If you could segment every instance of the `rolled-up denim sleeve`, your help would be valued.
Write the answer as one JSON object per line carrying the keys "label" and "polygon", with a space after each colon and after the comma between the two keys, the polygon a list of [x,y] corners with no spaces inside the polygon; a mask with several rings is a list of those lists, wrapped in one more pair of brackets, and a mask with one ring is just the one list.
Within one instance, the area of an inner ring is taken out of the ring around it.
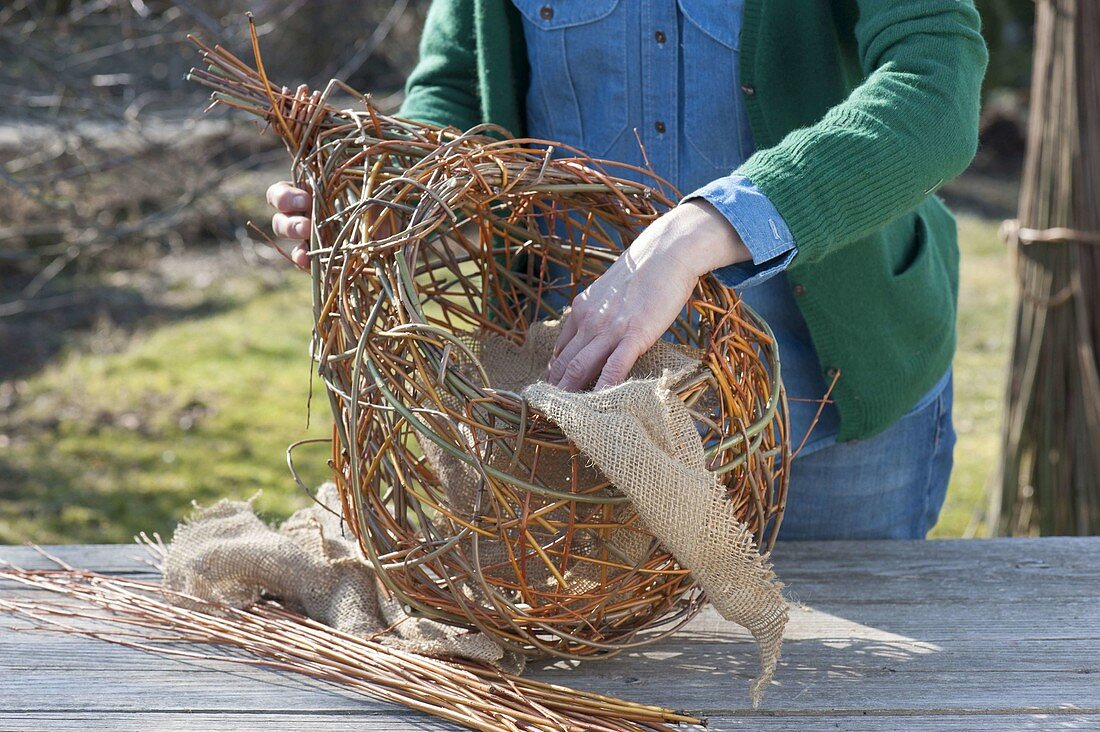
{"label": "rolled-up denim sleeve", "polygon": [[783,218],[769,199],[746,177],[739,175],[729,175],[717,179],[685,196],[681,202],[700,197],[712,204],[736,229],[752,258],[751,262],[738,263],[714,270],[712,274],[722,284],[728,287],[745,288],[760,284],[787,267],[797,253],[797,247]]}

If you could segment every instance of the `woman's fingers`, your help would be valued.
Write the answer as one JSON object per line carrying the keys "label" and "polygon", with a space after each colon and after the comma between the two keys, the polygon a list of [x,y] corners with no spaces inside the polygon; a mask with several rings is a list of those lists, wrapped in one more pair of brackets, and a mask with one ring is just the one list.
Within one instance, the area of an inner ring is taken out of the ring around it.
{"label": "woman's fingers", "polygon": [[577,325],[582,316],[579,310],[573,308],[566,317],[552,353],[552,358],[556,359],[570,342],[577,335]]}
{"label": "woman's fingers", "polygon": [[292,249],[290,256],[292,261],[298,269],[305,271],[309,271],[310,267],[310,259],[307,252],[307,242],[300,242]]}
{"label": "woman's fingers", "polygon": [[557,384],[570,360],[586,343],[588,339],[583,338],[578,334],[576,325],[577,315],[572,315],[567,318],[553,350],[547,369],[547,381],[552,384]]}
{"label": "woman's fingers", "polygon": [[289,181],[280,181],[269,187],[266,194],[267,203],[283,214],[302,214],[309,213],[311,208],[311,196],[309,192],[294,186]]}
{"label": "woman's fingers", "polygon": [[[310,238],[310,215],[312,204],[310,192],[295,186],[288,181],[280,181],[270,186],[266,192],[266,201],[278,211],[272,216],[272,230],[278,238],[297,240],[297,244],[291,251],[290,258],[299,269],[308,271],[310,267],[306,241]],[[299,86],[299,94],[304,89]]]}
{"label": "woman's fingers", "polygon": [[553,349],[547,375],[550,384],[557,384],[572,357],[592,339],[590,333],[590,323],[585,321],[589,316],[584,299],[591,293],[587,291],[579,294],[573,299],[558,336]]}
{"label": "woman's fingers", "polygon": [[295,240],[307,240],[310,236],[310,221],[307,217],[296,215],[288,215],[280,212],[273,215],[272,220],[272,228],[277,237]]}
{"label": "woman's fingers", "polygon": [[558,386],[562,389],[568,391],[579,390],[594,379],[599,373],[609,355],[614,349],[616,344],[615,340],[606,336],[602,336],[594,339],[582,348],[566,365]]}
{"label": "woman's fingers", "polygon": [[645,351],[647,347],[641,339],[627,333],[618,343],[608,357],[595,387],[598,390],[620,384],[626,379],[637,360]]}
{"label": "woman's fingers", "polygon": [[310,267],[307,239],[310,235],[310,220],[303,216],[289,215],[282,213],[276,213],[272,218],[272,228],[278,238],[297,240],[297,243],[290,253],[291,260],[299,270],[308,271]]}
{"label": "woman's fingers", "polygon": [[[576,355],[593,339],[585,330],[575,325],[573,336],[563,344],[560,336],[555,350],[558,354],[552,357],[548,370],[547,381],[551,384],[559,386],[567,368]],[[567,320],[581,319],[579,314],[573,314]]]}

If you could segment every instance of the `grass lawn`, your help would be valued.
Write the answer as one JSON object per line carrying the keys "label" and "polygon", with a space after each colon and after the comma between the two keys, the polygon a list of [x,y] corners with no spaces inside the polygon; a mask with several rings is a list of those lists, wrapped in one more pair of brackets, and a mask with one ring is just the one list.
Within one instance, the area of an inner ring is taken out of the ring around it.
{"label": "grass lawn", "polygon": [[[304,437],[327,437],[330,420],[323,390],[314,392],[314,423],[306,430],[306,406],[311,363],[306,352],[311,318],[307,277],[228,305],[215,315],[168,325],[133,339],[123,351],[104,355],[75,353],[25,383],[18,405],[7,418],[9,429],[17,425],[0,450],[0,542],[126,542],[138,530],[169,532],[177,520],[188,513],[192,500],[207,504],[221,497],[247,498],[262,490],[257,507],[272,516],[287,514],[308,500],[290,477],[285,458],[286,445]],[[308,485],[315,485],[328,475],[326,446],[303,446],[295,461]]]}
{"label": "grass lawn", "polygon": [[[306,351],[311,319],[307,278],[302,276],[277,287],[230,299],[205,317],[166,324],[130,339],[111,353],[72,352],[21,385],[10,406],[0,413],[0,544],[30,540],[41,543],[128,541],[138,530],[169,532],[195,501],[208,504],[222,497],[247,498],[262,490],[257,507],[271,517],[284,516],[309,500],[290,478],[285,459],[285,446],[304,437],[328,437],[329,413],[321,385],[314,383],[312,426],[305,427],[310,362]],[[972,523],[997,464],[1011,294],[1009,262],[992,221],[962,216],[960,221],[963,252],[959,352],[955,363],[956,424],[959,435],[954,476],[936,536],[961,536]],[[316,485],[328,476],[326,446],[303,447],[296,461],[307,485]]]}
{"label": "grass lawn", "polygon": [[932,537],[958,537],[966,535],[987,535],[981,517],[987,502],[987,489],[996,477],[1000,457],[1001,421],[1010,345],[1013,295],[1012,270],[1008,251],[997,235],[998,222],[966,215],[959,215],[960,246],[962,250],[958,326],[958,348],[954,363],[954,421],[958,439],[955,451],[955,466],[943,511]]}

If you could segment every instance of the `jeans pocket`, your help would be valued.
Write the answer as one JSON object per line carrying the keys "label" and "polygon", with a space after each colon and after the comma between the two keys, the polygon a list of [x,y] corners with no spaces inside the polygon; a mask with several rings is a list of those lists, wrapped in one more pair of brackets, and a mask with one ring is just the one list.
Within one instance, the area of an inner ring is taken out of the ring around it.
{"label": "jeans pocket", "polygon": [[684,136],[694,152],[715,169],[718,175],[727,174],[744,160],[752,150],[750,131],[744,128],[740,121],[739,46],[743,0],[721,3],[710,0],[678,0],[684,19],[682,33],[682,45],[684,76]]}
{"label": "jeans pocket", "polygon": [[935,401],[935,426],[932,456],[929,462],[929,475],[925,499],[925,509],[922,524],[921,537],[934,527],[937,522],[944,504],[953,467],[953,455],[956,438],[953,426],[952,408],[953,404],[953,378],[949,372],[946,384]]}
{"label": "jeans pocket", "polygon": [[605,155],[626,129],[628,118],[626,11],[623,0],[511,0],[522,15],[531,73],[526,102],[529,127],[560,142],[577,147],[596,157]]}
{"label": "jeans pocket", "polygon": [[901,418],[908,418],[934,406],[934,417],[938,422],[942,417],[945,407],[949,412],[950,402],[945,406],[943,400],[945,394],[949,392],[952,384],[953,374],[952,366],[948,369],[940,378]]}
{"label": "jeans pocket", "polygon": [[937,450],[946,441],[946,447],[949,451],[953,449],[956,438],[953,425],[953,375],[949,370],[946,383],[941,390],[937,402],[937,419],[936,442]]}

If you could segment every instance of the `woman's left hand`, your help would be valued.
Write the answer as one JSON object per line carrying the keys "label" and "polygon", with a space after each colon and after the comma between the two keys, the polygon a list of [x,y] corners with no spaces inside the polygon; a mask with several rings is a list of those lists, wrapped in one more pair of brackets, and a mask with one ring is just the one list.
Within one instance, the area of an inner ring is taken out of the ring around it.
{"label": "woman's left hand", "polygon": [[724,216],[703,199],[693,199],[675,207],[652,223],[620,256],[608,270],[575,298],[556,345],[548,371],[548,382],[567,390],[578,390],[599,376],[595,389],[618,384],[626,378],[637,359],[663,335],[685,305],[700,277],[717,268],[751,259],[736,231]]}

